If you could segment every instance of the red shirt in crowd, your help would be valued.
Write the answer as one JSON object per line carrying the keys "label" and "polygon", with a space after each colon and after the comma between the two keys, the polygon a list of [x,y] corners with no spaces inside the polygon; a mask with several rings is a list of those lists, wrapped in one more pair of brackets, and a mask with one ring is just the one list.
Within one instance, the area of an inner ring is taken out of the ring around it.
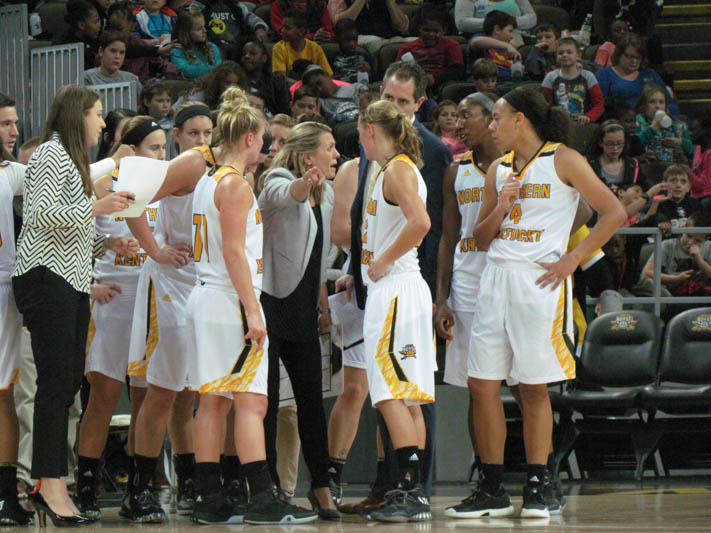
{"label": "red shirt in crowd", "polygon": [[445,37],[440,39],[434,47],[425,47],[423,41],[419,38],[414,41],[403,44],[398,53],[396,61],[400,61],[402,56],[409,51],[413,55],[416,61],[423,69],[428,74],[435,76],[445,73],[452,65],[460,64],[464,65],[461,49],[457,41]]}

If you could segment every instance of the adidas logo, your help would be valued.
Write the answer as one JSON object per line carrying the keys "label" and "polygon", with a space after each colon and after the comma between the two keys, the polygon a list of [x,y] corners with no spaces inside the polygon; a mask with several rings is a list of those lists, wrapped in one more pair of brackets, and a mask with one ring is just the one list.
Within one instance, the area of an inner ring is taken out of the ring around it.
{"label": "adidas logo", "polygon": [[334,467],[330,467],[328,470],[328,473],[332,474],[336,474],[336,469]]}
{"label": "adidas logo", "polygon": [[539,478],[535,475],[529,479],[529,482],[537,483],[540,482]]}
{"label": "adidas logo", "polygon": [[85,473],[84,471],[83,477],[85,477],[89,478],[93,477],[93,473],[90,471],[86,471]]}
{"label": "adidas logo", "polygon": [[411,461],[417,461],[419,460],[417,454],[412,454],[409,458],[408,460]]}

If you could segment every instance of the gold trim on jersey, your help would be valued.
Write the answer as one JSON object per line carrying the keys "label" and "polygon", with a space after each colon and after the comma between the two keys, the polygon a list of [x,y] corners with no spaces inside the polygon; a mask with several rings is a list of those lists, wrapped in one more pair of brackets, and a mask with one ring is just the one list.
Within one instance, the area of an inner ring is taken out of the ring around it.
{"label": "gold trim on jersey", "polygon": [[241,178],[243,174],[233,167],[226,165],[212,167],[208,172],[209,177],[210,176],[218,183],[226,176],[233,173],[237,174]]}
{"label": "gold trim on jersey", "polygon": [[[264,352],[263,347],[260,347],[251,339],[244,338],[244,346],[237,358],[230,374],[207,383],[200,386],[198,393],[205,394],[217,392],[248,392],[251,385],[258,371]],[[240,301],[240,312],[242,325],[243,335],[247,336],[248,330],[246,313],[244,307]]]}
{"label": "gold trim on jersey", "polygon": [[91,346],[96,333],[96,327],[95,322],[93,316],[93,306],[97,303],[93,300],[90,305],[90,310],[92,313],[90,320],[88,329],[86,346],[85,361],[88,357]]}
{"label": "gold trim on jersey", "polygon": [[127,375],[138,377],[145,379],[146,377],[149,361],[157,346],[159,339],[155,288],[152,280],[149,276],[149,293],[147,305],[148,318],[147,322],[146,343],[145,354],[142,360],[128,363]]}
{"label": "gold trim on jersey", "polygon": [[425,403],[434,403],[434,398],[419,389],[417,385],[409,381],[394,352],[395,340],[395,331],[397,320],[398,297],[396,296],[391,301],[382,331],[382,335],[378,342],[376,356],[376,362],[394,399],[407,400],[415,400]]}
{"label": "gold trim on jersey", "polygon": [[555,143],[546,141],[541,146],[531,159],[527,162],[520,171],[515,172],[514,169],[515,154],[513,150],[504,155],[500,164],[505,167],[511,168],[513,176],[520,181],[522,181],[525,173],[536,160],[541,156],[548,156],[554,154],[561,143]]}
{"label": "gold trim on jersey", "polygon": [[575,348],[572,332],[567,331],[568,314],[571,310],[572,305],[568,300],[568,286],[569,280],[565,279],[559,288],[560,294],[553,323],[551,335],[551,343],[561,368],[567,379],[575,379],[575,361],[573,355]]}
{"label": "gold trim on jersey", "polygon": [[215,160],[214,155],[210,146],[208,145],[201,146],[190,148],[193,150],[200,152],[209,167],[214,167],[216,163]]}

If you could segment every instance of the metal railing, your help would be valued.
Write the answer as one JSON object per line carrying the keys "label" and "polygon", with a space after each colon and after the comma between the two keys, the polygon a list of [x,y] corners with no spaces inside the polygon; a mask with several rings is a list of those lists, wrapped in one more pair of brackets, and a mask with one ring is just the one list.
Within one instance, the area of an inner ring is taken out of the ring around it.
{"label": "metal railing", "polygon": [[[630,235],[654,235],[654,249],[652,254],[654,267],[653,284],[653,297],[622,297],[623,304],[653,304],[655,314],[660,317],[662,304],[711,304],[711,296],[673,296],[669,297],[661,296],[661,253],[662,231],[655,227],[647,228],[619,228],[615,234]],[[683,227],[671,229],[672,234],[678,236],[684,234],[711,234],[711,227]],[[586,297],[586,303],[595,304],[599,302],[599,298]],[[645,265],[640,265],[642,270]]]}
{"label": "metal railing", "polygon": [[94,85],[86,86],[99,94],[103,106],[104,116],[109,112],[121,108],[125,108],[136,109],[136,102],[134,102],[134,95],[135,91],[134,86],[131,82],[122,82],[118,83]]}
{"label": "metal railing", "polygon": [[0,7],[0,92],[15,100],[16,107],[20,122],[18,146],[31,136],[30,105],[28,90],[30,79],[28,33],[28,16],[26,3]]}
{"label": "metal railing", "polygon": [[53,98],[62,87],[69,84],[82,85],[84,69],[84,43],[74,43],[40,48],[31,50],[32,107],[31,122],[33,135],[40,135],[44,127]]}

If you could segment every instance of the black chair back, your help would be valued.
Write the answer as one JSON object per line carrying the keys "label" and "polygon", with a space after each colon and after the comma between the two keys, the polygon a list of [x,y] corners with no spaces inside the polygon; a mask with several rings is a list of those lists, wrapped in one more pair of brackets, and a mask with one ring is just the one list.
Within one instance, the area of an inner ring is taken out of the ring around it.
{"label": "black chair back", "polygon": [[630,310],[603,314],[591,322],[587,329],[577,369],[577,378],[583,382],[612,387],[624,387],[651,384],[655,382],[659,357],[662,341],[662,330],[663,324],[660,318],[653,314],[643,311]]}
{"label": "black chair back", "polygon": [[711,384],[711,307],[707,307],[688,310],[677,315],[669,322],[666,328],[659,372],[660,381],[664,381],[688,384]]}

